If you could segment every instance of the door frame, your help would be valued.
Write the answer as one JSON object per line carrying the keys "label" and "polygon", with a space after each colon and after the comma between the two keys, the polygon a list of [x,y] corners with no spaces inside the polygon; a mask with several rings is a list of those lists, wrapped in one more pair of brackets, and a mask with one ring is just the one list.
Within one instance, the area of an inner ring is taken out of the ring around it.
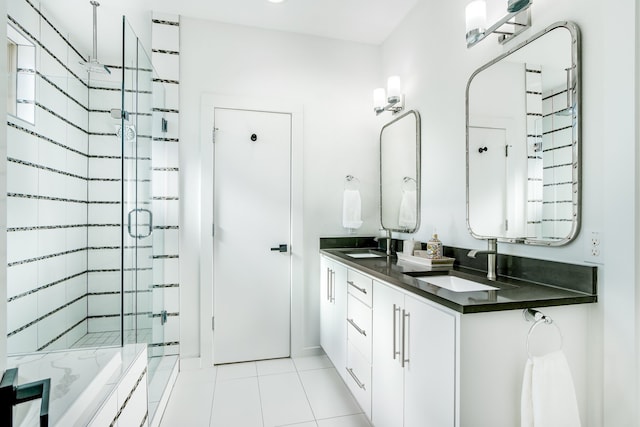
{"label": "door frame", "polygon": [[304,254],[303,233],[303,112],[301,104],[288,101],[206,93],[201,96],[200,154],[201,158],[200,249],[200,364],[204,367],[213,365],[213,331],[212,327],[213,309],[213,203],[214,155],[213,133],[215,108],[223,108],[291,114],[291,191],[290,216],[291,220],[290,243],[291,269],[290,273],[291,295],[290,315],[291,319],[290,336],[290,346],[291,356],[298,356],[315,354],[315,347],[305,349],[303,308],[305,295],[303,267]]}

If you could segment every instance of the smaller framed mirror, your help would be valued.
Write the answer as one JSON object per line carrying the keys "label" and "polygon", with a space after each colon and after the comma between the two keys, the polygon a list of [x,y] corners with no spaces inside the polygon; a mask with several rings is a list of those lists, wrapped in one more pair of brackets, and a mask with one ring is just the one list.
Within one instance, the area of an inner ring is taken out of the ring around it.
{"label": "smaller framed mirror", "polygon": [[466,106],[467,160],[467,223],[472,236],[482,239],[496,238],[502,241],[551,246],[564,245],[576,237],[580,227],[581,157],[581,85],[580,34],[577,26],[570,22],[557,22],[474,72],[468,81]]}
{"label": "smaller framed mirror", "polygon": [[420,179],[421,139],[420,116],[417,111],[411,110],[395,119],[383,127],[380,134],[380,211],[382,228],[392,231],[412,233],[418,229],[420,224]]}

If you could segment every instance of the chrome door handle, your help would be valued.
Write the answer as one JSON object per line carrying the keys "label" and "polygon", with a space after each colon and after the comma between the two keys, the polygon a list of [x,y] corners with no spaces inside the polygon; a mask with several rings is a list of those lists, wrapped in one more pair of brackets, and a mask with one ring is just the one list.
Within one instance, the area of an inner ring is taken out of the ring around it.
{"label": "chrome door handle", "polygon": [[355,288],[366,295],[367,293],[367,292],[366,288],[362,288],[355,285],[353,281],[347,281],[347,283],[351,286]]}
{"label": "chrome door handle", "polygon": [[349,319],[348,317],[347,322],[350,324],[358,331],[361,335],[366,336],[366,331],[358,326],[354,321],[353,319]]}
{"label": "chrome door handle", "polygon": [[276,251],[283,253],[286,253],[288,250],[288,245],[286,244],[279,244],[279,246],[277,247],[272,247],[270,250],[275,252]]}
{"label": "chrome door handle", "polygon": [[[152,234],[153,228],[153,213],[148,209],[136,208],[129,211],[128,216],[128,222],[127,226],[128,234],[133,238],[140,239],[148,237]],[[134,234],[132,231],[132,216],[135,212],[136,216],[136,227],[138,224],[138,213],[147,213],[149,217],[149,223],[144,225],[148,226],[148,233],[144,234]]]}
{"label": "chrome door handle", "polygon": [[346,368],[347,371],[356,383],[358,386],[360,388],[364,390],[365,390],[365,384],[360,381],[354,373],[352,368]]}

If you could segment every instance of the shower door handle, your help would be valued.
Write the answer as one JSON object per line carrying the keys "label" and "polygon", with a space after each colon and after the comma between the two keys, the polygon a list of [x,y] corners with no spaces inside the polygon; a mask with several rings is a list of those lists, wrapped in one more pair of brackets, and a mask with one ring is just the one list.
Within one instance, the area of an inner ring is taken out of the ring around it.
{"label": "shower door handle", "polygon": [[[133,238],[141,239],[148,237],[152,234],[153,228],[153,215],[151,211],[147,209],[140,208],[136,208],[129,211],[128,216],[128,226],[127,224],[128,234]],[[138,224],[137,220],[138,216],[138,213],[144,213],[148,214],[149,219],[148,224],[143,224],[148,226],[148,233],[144,234],[134,234],[132,231],[132,216],[135,212],[136,216],[136,227]]]}

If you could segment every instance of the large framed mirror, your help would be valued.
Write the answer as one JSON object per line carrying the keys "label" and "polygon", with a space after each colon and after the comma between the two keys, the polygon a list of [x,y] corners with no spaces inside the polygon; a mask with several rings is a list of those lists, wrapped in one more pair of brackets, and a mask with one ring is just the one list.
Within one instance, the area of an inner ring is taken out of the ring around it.
{"label": "large framed mirror", "polygon": [[420,219],[420,153],[421,139],[420,116],[417,111],[412,110],[405,113],[384,126],[380,133],[380,211],[382,228],[392,231],[412,233],[419,229]]}
{"label": "large framed mirror", "polygon": [[468,82],[466,96],[467,223],[472,236],[483,239],[496,238],[502,241],[554,246],[566,244],[578,234],[580,223],[581,68],[580,59],[580,34],[577,26],[570,22],[560,22],[552,25],[474,72]]}

